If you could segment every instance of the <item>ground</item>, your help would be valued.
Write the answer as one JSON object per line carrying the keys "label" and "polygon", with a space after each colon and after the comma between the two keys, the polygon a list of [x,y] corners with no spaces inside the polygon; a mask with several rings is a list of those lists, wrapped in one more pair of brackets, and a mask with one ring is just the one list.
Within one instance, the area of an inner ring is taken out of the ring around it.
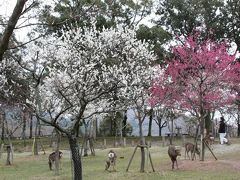
{"label": "ground", "polygon": [[[213,149],[215,154],[217,154],[219,159],[218,160],[212,159],[214,158],[208,159],[208,158],[204,161],[197,161],[185,160],[181,160],[179,164],[179,169],[190,170],[195,170],[197,169],[202,170],[206,170],[221,171],[221,169],[228,170],[233,170],[240,171],[240,168],[239,157],[236,157],[236,160],[232,159],[225,159],[223,156],[227,154],[231,154],[239,151],[240,147],[240,145],[238,144],[233,144],[229,146],[225,145],[219,145],[213,145]],[[210,156],[212,155],[207,152],[209,155]]]}
{"label": "ground", "polygon": [[[199,161],[198,159],[194,161],[184,159],[184,148],[182,146],[182,156],[178,158],[179,169],[171,171],[171,163],[167,153],[167,146],[163,147],[161,142],[154,143],[150,149],[151,154],[153,161],[155,172],[152,172],[149,162],[145,166],[146,173],[139,173],[140,165],[140,150],[137,151],[128,172],[126,172],[127,165],[135,147],[116,148],[112,148],[116,152],[118,156],[116,168],[117,172],[112,172],[104,171],[107,153],[110,149],[110,148],[104,149],[97,149],[95,158],[94,156],[83,157],[83,179],[88,180],[155,180],[164,179],[169,180],[174,179],[181,180],[209,180],[207,179],[214,180],[236,180],[240,179],[240,158],[239,154],[240,144],[240,139],[232,139],[232,145],[221,145],[216,142],[212,147],[214,153],[219,160],[214,159],[210,152],[206,149],[206,156],[205,161]],[[14,164],[11,166],[5,166],[6,156],[5,152],[0,159],[0,180],[70,180],[72,176],[70,154],[68,149],[63,150],[62,169],[57,177],[53,171],[49,171],[47,161],[47,157],[52,151],[51,149],[47,149],[45,156],[41,151],[38,156],[31,155],[31,152],[27,152],[15,153],[14,158]],[[177,141],[178,145],[181,144],[181,141]]]}

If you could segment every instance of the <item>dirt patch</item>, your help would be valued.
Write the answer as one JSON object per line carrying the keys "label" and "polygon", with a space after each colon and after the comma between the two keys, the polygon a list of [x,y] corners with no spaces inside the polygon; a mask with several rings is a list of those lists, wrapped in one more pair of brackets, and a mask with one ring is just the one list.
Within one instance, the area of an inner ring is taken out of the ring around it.
{"label": "dirt patch", "polygon": [[213,160],[197,161],[185,160],[181,160],[183,161],[179,161],[179,169],[190,170],[201,170],[199,171],[206,170],[210,171],[221,170],[234,170],[239,171],[240,169],[240,165],[239,161],[229,160]]}
{"label": "dirt patch", "polygon": [[[185,160],[179,160],[179,169],[190,170],[206,170],[210,171],[221,170],[239,171],[240,169],[240,164],[238,159],[237,158],[233,159],[223,159],[226,155],[228,156],[236,152],[240,149],[240,145],[238,144],[233,144],[229,146],[227,145],[214,144],[212,147],[213,151],[218,158],[218,160],[214,160],[214,159],[202,161],[196,160],[197,161]],[[208,151],[207,149],[206,152],[206,153],[210,155],[207,155],[212,158],[212,157]]]}

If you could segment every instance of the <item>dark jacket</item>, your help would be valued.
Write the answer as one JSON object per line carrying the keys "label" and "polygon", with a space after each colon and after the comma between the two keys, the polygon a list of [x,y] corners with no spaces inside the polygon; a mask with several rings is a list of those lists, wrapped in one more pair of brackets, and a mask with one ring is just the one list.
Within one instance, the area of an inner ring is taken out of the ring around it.
{"label": "dark jacket", "polygon": [[220,122],[219,131],[217,132],[221,133],[225,133],[226,132],[225,129],[225,123],[222,121]]}

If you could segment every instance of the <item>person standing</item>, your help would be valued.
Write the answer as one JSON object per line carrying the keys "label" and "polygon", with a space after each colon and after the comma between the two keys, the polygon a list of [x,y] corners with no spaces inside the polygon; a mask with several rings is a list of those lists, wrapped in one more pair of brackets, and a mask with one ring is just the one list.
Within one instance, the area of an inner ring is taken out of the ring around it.
{"label": "person standing", "polygon": [[224,117],[222,117],[224,116],[220,117],[220,122],[219,129],[218,133],[219,131],[220,144],[224,144],[224,143],[228,144],[228,140],[225,138],[226,134],[226,126]]}

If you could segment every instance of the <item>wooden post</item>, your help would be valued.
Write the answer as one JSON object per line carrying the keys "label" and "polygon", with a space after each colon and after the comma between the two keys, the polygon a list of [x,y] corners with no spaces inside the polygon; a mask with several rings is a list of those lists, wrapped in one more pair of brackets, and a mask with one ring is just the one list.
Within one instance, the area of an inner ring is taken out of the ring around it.
{"label": "wooden post", "polygon": [[130,160],[127,167],[126,172],[127,172],[130,166],[134,156],[138,147],[138,144],[135,148]]}
{"label": "wooden post", "polygon": [[206,145],[215,159],[216,161],[217,159],[217,158],[210,147],[209,147],[208,143],[204,140],[205,145]]}
{"label": "wooden post", "polygon": [[155,172],[155,171],[152,160],[151,155],[149,152],[149,157],[151,165],[153,172]]}

